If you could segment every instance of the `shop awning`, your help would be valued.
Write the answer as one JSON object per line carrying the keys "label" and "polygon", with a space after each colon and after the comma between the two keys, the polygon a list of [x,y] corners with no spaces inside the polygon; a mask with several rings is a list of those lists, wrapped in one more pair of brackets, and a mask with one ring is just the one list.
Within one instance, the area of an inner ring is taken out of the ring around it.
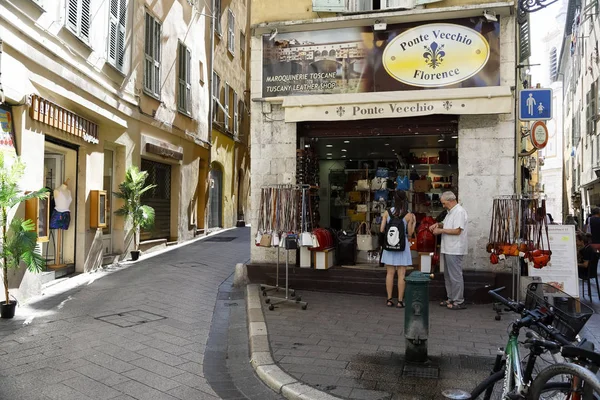
{"label": "shop awning", "polygon": [[438,114],[461,115],[475,115],[511,113],[514,108],[514,98],[510,87],[506,86],[451,89],[436,89],[428,90],[328,95],[319,95],[286,97],[283,101],[286,122],[319,121],[335,121],[411,117]]}

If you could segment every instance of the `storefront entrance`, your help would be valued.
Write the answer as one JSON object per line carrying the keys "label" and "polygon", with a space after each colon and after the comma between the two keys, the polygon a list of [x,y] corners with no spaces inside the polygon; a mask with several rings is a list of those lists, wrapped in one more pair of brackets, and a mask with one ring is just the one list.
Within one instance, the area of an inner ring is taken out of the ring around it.
{"label": "storefront entrance", "polygon": [[170,239],[171,209],[171,165],[145,159],[141,160],[141,170],[148,172],[148,178],[145,184],[153,184],[157,186],[153,189],[146,192],[142,197],[142,203],[154,208],[155,214],[155,223],[153,228],[141,232],[141,240],[162,239]]}
{"label": "storefront entrance", "polygon": [[[44,186],[50,191],[50,227],[49,240],[42,245],[42,254],[46,261],[46,265],[50,268],[59,268],[75,264],[76,241],[75,228],[77,201],[77,152],[76,147],[66,145],[59,141],[47,138],[45,143],[44,160]],[[57,204],[56,197],[57,193],[61,197]]]}
{"label": "storefront entrance", "polygon": [[[298,183],[306,183],[319,189],[310,198],[308,207],[312,220],[308,226],[363,233],[378,236],[383,212],[392,207],[396,193],[402,191],[408,199],[408,209],[416,214],[418,224],[427,217],[435,219],[442,217],[443,208],[439,197],[445,191],[451,191],[458,195],[458,118],[453,116],[434,117],[341,122],[310,122],[299,125],[297,172]],[[345,258],[338,263],[357,266],[379,267],[380,247],[361,245],[355,257]],[[418,255],[415,248],[413,264],[419,264]]]}

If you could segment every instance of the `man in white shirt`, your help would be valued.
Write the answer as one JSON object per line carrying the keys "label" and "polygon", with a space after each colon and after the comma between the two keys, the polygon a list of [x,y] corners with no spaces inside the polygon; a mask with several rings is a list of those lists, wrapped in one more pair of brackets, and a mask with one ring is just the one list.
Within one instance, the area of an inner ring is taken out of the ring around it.
{"label": "man in white shirt", "polygon": [[447,215],[442,223],[435,224],[430,227],[431,232],[436,235],[442,235],[441,248],[441,254],[444,260],[445,271],[444,275],[447,294],[447,299],[439,304],[453,310],[465,309],[464,300],[464,283],[462,269],[464,257],[468,252],[467,231],[468,216],[466,211],[457,201],[455,194],[449,191],[441,194],[441,201],[443,205],[448,211]]}

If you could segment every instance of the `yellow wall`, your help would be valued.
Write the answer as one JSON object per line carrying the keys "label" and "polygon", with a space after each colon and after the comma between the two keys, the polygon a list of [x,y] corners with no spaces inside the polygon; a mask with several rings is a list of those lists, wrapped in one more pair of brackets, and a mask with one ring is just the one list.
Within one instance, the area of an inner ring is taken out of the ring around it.
{"label": "yellow wall", "polygon": [[212,143],[211,163],[218,163],[223,172],[222,205],[222,219],[221,224],[223,228],[234,227],[234,218],[237,216],[235,198],[233,197],[235,193],[234,189],[235,177],[234,171],[235,165],[235,143],[231,137],[216,130],[213,130]]}
{"label": "yellow wall", "polygon": [[[336,13],[319,12],[321,13],[312,12],[312,0],[279,0],[274,8],[272,0],[252,0],[251,24],[258,24],[264,22],[302,20],[318,18],[336,17]],[[441,2],[427,5],[426,8],[438,8],[490,3],[498,3],[494,0],[446,0]]]}

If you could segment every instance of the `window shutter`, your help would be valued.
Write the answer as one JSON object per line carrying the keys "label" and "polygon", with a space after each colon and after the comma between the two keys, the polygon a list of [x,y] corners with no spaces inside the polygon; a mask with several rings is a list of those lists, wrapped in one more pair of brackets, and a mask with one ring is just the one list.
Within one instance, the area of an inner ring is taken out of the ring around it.
{"label": "window shutter", "polygon": [[124,65],[125,51],[125,42],[126,24],[127,0],[120,0],[119,14],[118,29],[117,35],[116,58],[116,66],[120,69],[122,69]]}
{"label": "window shutter", "polygon": [[79,36],[86,41],[89,41],[91,21],[91,0],[81,0],[81,7],[80,20],[81,22]]}
{"label": "window shutter", "polygon": [[183,111],[185,110],[185,83],[184,79],[185,73],[185,65],[184,54],[185,50],[183,45],[179,42],[178,49],[178,104],[178,108]]}
{"label": "window shutter", "polygon": [[117,64],[117,35],[119,22],[118,17],[119,10],[118,7],[119,0],[110,0],[109,25],[109,32],[108,55],[108,59],[110,63],[116,66]]}
{"label": "window shutter", "polygon": [[233,104],[234,108],[233,123],[233,133],[236,138],[238,136],[239,126],[239,112],[238,97],[236,92],[234,92],[233,95]]}
{"label": "window shutter", "polygon": [[154,43],[153,41],[154,47],[154,93],[159,96],[160,80],[160,64],[161,58],[160,45],[160,41],[161,33],[160,26],[156,20],[154,20]]}
{"label": "window shutter", "polygon": [[224,99],[225,105],[224,103],[225,111],[224,121],[225,123],[225,130],[228,131],[229,129],[229,102],[230,88],[228,84],[226,82],[225,87]]}
{"label": "window shutter", "polygon": [[519,62],[523,63],[531,56],[530,37],[530,25],[529,14],[522,11],[518,6],[517,17],[519,36],[518,35],[519,43]]}
{"label": "window shutter", "polygon": [[312,6],[314,12],[342,12],[346,11],[346,7],[345,0],[312,0]]}
{"label": "window shutter", "polygon": [[77,33],[78,25],[78,17],[79,11],[78,13],[79,0],[67,0],[67,18],[66,24],[69,29],[75,33]]}
{"label": "window shutter", "polygon": [[417,5],[421,5],[433,3],[438,2],[443,0],[416,0],[415,3],[416,7]]}
{"label": "window shutter", "polygon": [[186,71],[186,111],[191,114],[191,52],[187,47],[186,49],[186,67],[185,65]]}
{"label": "window shutter", "polygon": [[160,96],[160,47],[161,27],[157,20],[146,12],[145,43],[144,88],[151,94],[155,96]]}
{"label": "window shutter", "polygon": [[235,17],[231,9],[228,12],[228,49],[231,54],[235,54]]}
{"label": "window shutter", "polygon": [[399,8],[410,9],[414,8],[415,4],[415,0],[383,0],[382,3],[381,9],[395,9]]}

